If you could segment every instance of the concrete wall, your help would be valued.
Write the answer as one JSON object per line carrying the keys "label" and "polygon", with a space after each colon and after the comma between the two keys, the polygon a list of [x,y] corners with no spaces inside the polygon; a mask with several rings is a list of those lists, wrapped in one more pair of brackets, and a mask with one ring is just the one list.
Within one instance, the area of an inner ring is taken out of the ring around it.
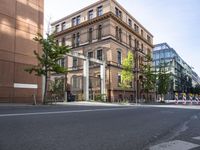
{"label": "concrete wall", "polygon": [[[37,100],[41,102],[41,78],[35,77],[34,75],[30,75],[23,70],[33,65],[37,65],[37,60],[33,54],[33,50],[39,51],[39,46],[33,39],[37,33],[43,33],[43,0],[0,0],[0,61],[0,102],[19,102],[32,103],[33,101],[32,95],[35,94],[37,95]],[[33,84],[38,85],[38,89],[14,88],[14,83],[29,84]]]}

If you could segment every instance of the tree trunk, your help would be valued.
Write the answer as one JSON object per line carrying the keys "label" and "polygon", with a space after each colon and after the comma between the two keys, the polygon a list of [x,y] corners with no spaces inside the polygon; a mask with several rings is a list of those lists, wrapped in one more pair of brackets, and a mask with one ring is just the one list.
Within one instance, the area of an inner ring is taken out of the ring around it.
{"label": "tree trunk", "polygon": [[44,91],[43,104],[46,104],[47,94],[47,86],[48,78],[48,74],[46,70],[45,79],[45,86]]}
{"label": "tree trunk", "polygon": [[124,89],[123,96],[123,101],[125,101],[125,91]]}

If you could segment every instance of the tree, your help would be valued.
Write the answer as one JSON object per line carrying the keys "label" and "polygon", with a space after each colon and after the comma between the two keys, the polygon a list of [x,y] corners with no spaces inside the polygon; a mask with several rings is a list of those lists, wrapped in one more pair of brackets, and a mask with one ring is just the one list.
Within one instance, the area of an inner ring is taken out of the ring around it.
{"label": "tree", "polygon": [[147,94],[147,100],[149,100],[149,96],[148,96],[150,91],[154,89],[155,89],[156,81],[156,75],[153,73],[151,65],[152,59],[150,55],[146,55],[145,58],[145,64],[143,64],[143,86],[144,90]]}
{"label": "tree", "polygon": [[124,59],[122,63],[122,69],[123,67],[121,74],[121,80],[120,87],[124,90],[123,99],[124,101],[125,97],[125,90],[131,88],[131,83],[133,80],[133,67],[134,63],[133,65],[134,59],[133,54],[130,52],[128,52],[128,54],[127,58]]}
{"label": "tree", "polygon": [[60,73],[66,73],[67,71],[67,69],[63,67],[58,64],[58,61],[64,58],[64,54],[65,56],[70,50],[68,47],[63,45],[61,46],[58,45],[53,34],[47,34],[47,38],[45,38],[40,34],[38,34],[37,37],[34,38],[34,40],[40,44],[42,48],[42,52],[41,54],[35,51],[34,52],[35,55],[38,60],[38,65],[31,68],[26,69],[25,71],[29,72],[30,74],[34,72],[36,76],[44,76],[45,78],[45,86],[44,91],[43,104],[47,103],[46,102],[47,94],[47,81],[51,72]]}
{"label": "tree", "polygon": [[170,74],[168,73],[166,73],[165,67],[165,63],[164,66],[161,64],[160,64],[158,76],[158,94],[161,94],[161,101],[163,97],[163,95],[167,94],[168,90],[169,90],[170,82]]}
{"label": "tree", "polygon": [[54,93],[58,95],[61,95],[64,91],[64,78],[55,78],[55,81],[51,81],[50,84],[50,90]]}
{"label": "tree", "polygon": [[192,91],[190,91],[194,94],[200,94],[200,85],[198,84],[196,85],[194,86],[196,87],[192,87]]}

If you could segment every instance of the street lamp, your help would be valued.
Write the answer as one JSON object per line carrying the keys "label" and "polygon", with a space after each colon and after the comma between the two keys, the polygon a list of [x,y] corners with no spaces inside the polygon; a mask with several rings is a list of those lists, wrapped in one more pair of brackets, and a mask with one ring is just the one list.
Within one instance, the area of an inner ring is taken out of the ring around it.
{"label": "street lamp", "polygon": [[143,54],[144,54],[142,51],[142,49],[139,49],[139,45],[135,46],[137,47],[133,47],[133,51],[135,51],[135,64],[134,71],[136,74],[136,78],[135,91],[136,97],[135,95],[136,101],[136,105],[138,103],[138,99],[139,85],[138,74],[140,71],[139,65],[139,61],[138,58],[139,58],[138,54],[139,52]]}

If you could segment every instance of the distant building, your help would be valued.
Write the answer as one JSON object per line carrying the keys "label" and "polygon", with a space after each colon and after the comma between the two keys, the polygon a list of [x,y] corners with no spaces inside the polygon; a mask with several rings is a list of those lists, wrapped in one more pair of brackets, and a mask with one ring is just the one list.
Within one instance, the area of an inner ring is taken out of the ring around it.
{"label": "distant building", "polygon": [[[68,45],[72,48],[72,52],[76,52],[86,56],[106,61],[106,87],[108,100],[115,101],[122,99],[123,89],[118,85],[121,81],[122,62],[129,51],[133,52],[135,55],[135,65],[133,70],[135,78],[130,84],[132,88],[126,91],[126,98],[132,101],[136,99],[136,92],[138,99],[145,97],[142,87],[141,76],[140,71],[144,56],[152,53],[153,43],[153,35],[143,26],[115,0],[100,0],[95,3],[69,15],[51,24],[58,43]],[[67,81],[70,88],[66,89],[78,98],[83,89],[83,83],[82,79],[83,71],[82,69],[83,61],[75,58],[66,57],[66,59],[61,61],[61,64],[66,65],[69,69],[67,76]],[[98,65],[90,63],[90,99],[94,99],[95,95],[99,93],[99,78],[100,74]],[[150,92],[151,99],[154,99]]]}
{"label": "distant building", "polygon": [[0,0],[0,102],[14,102],[33,103],[33,94],[35,94],[37,100],[41,101],[42,90],[41,85],[41,79],[24,71],[25,69],[38,63],[36,58],[33,53],[34,50],[39,51],[39,45],[32,39],[39,33],[43,33],[43,5],[44,0]]}
{"label": "distant building", "polygon": [[196,72],[192,71],[192,84],[194,88],[196,85],[200,85],[200,78]]}
{"label": "distant building", "polygon": [[152,65],[154,69],[154,71],[158,73],[160,65],[162,64],[165,66],[165,70],[169,73],[171,73],[171,78],[169,90],[168,94],[165,97],[165,99],[173,99],[174,97],[175,92],[179,92],[180,93],[184,92],[186,93],[190,93],[191,91],[192,86],[193,86],[199,82],[199,78],[197,74],[192,70],[192,67],[187,64],[177,53],[177,52],[166,43],[162,43],[154,46],[153,53],[153,63]]}

